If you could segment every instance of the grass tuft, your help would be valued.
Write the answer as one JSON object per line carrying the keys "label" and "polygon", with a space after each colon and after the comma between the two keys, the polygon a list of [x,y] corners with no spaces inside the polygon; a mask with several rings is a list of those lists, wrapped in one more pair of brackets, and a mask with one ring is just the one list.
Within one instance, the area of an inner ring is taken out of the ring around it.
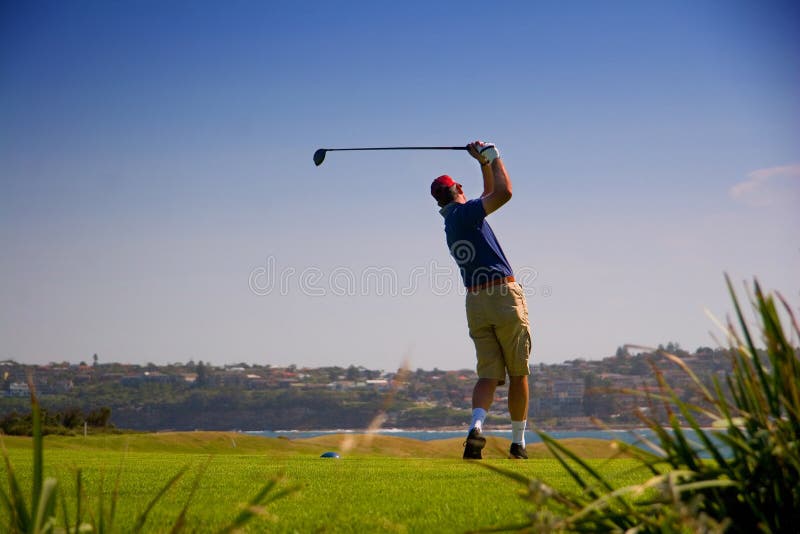
{"label": "grass tuft", "polygon": [[[537,532],[705,532],[778,533],[794,531],[800,520],[800,350],[794,345],[800,337],[800,328],[788,303],[781,296],[764,293],[757,279],[748,295],[758,321],[755,329],[748,324],[730,279],[725,276],[738,322],[728,322],[727,328],[733,372],[722,383],[715,376],[709,388],[678,356],[659,350],[666,360],[683,371],[706,404],[702,406],[683,402],[654,365],[660,391],[647,397],[662,404],[662,413],[637,414],[640,420],[656,434],[658,443],[650,444],[657,454],[647,453],[622,442],[617,445],[637,460],[640,466],[652,474],[645,482],[616,488],[605,474],[585,462],[569,448],[537,430],[544,443],[581,490],[570,493],[558,491],[535,479],[524,481],[516,474],[504,473],[510,480],[527,485],[526,499],[535,506],[528,523],[496,528]],[[700,426],[700,416],[713,420],[711,430]],[[754,339],[757,332],[764,348],[759,350]],[[698,441],[690,440],[688,430]],[[781,313],[789,320],[782,322]]]}

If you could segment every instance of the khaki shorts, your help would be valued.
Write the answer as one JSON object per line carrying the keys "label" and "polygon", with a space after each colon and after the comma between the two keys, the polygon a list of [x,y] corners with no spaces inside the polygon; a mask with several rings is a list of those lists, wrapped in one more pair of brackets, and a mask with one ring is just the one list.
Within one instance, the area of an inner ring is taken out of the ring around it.
{"label": "khaki shorts", "polygon": [[526,301],[522,288],[516,281],[505,284],[492,286],[476,291],[467,291],[466,300],[466,309],[469,333],[475,344],[477,360],[477,373],[479,378],[489,378],[499,380],[502,385],[505,381],[506,373],[510,376],[526,376],[530,374],[528,362],[532,346]]}

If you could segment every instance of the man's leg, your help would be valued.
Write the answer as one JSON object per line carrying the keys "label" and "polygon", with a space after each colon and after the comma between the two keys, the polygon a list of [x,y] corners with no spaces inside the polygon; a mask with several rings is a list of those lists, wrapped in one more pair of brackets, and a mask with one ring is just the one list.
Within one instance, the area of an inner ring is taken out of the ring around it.
{"label": "man's leg", "polygon": [[528,376],[509,376],[509,384],[508,407],[512,421],[523,421],[527,419],[529,400]]}
{"label": "man's leg", "polygon": [[473,389],[472,405],[473,409],[472,419],[465,444],[464,459],[482,459],[481,451],[485,445],[486,440],[482,435],[482,426],[488,410],[492,404],[497,386],[505,381],[505,366],[502,349],[496,336],[491,322],[486,320],[483,300],[486,296],[481,292],[470,292],[467,296],[466,305],[469,333],[476,347],[477,366],[476,370],[479,377]]}
{"label": "man's leg", "polygon": [[482,427],[488,411],[493,401],[496,388],[498,383],[496,379],[479,378],[473,389],[472,408],[472,419],[470,425],[470,430],[476,428],[482,432]]}
{"label": "man's leg", "polygon": [[527,458],[525,451],[525,433],[529,399],[528,376],[509,376],[509,388],[508,405],[512,423],[512,440],[511,453],[512,458]]}
{"label": "man's leg", "polygon": [[473,412],[471,424],[467,438],[463,457],[466,459],[482,459],[481,450],[485,447],[486,440],[482,435],[482,425],[493,400],[495,391],[499,381],[495,379],[483,378],[479,378],[474,387],[473,392]]}
{"label": "man's leg", "polygon": [[487,378],[479,378],[473,389],[472,405],[473,409],[477,408],[481,408],[488,411],[493,401],[496,388],[499,380]]}
{"label": "man's leg", "polygon": [[527,458],[524,438],[529,402],[528,376],[530,375],[529,359],[532,346],[526,302],[521,286],[515,283],[503,286],[507,291],[498,293],[498,301],[495,307],[497,314],[495,331],[502,348],[509,377],[509,385],[508,406],[512,421],[512,443],[509,454],[513,458]]}

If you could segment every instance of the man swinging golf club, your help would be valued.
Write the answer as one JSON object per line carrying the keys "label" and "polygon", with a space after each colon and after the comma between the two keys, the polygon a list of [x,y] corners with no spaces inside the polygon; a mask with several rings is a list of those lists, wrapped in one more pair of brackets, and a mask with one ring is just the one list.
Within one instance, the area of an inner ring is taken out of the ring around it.
{"label": "man swinging golf club", "polygon": [[515,282],[512,269],[495,235],[485,218],[509,201],[512,195],[512,185],[498,151],[493,144],[477,141],[468,145],[468,151],[481,165],[484,189],[480,198],[467,200],[460,185],[447,175],[436,178],[431,185],[431,193],[441,208],[448,247],[458,266],[466,289],[466,309],[469,333],[476,347],[478,381],[474,387],[472,401],[473,413],[463,455],[463,459],[481,459],[486,440],[482,434],[482,427],[498,385],[504,385],[507,373],[509,381],[508,407],[512,421],[512,442],[509,454],[511,458],[527,459],[524,437],[529,400],[528,377],[530,373],[528,361],[531,350],[531,340],[526,302],[521,286]]}

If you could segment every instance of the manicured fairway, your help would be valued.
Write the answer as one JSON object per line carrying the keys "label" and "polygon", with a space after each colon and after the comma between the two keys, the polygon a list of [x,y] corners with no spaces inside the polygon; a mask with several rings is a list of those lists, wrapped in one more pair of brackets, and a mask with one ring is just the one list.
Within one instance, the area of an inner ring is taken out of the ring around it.
{"label": "manicured fairway", "polygon": [[[67,495],[74,494],[75,469],[82,468],[88,505],[95,508],[101,485],[106,498],[113,493],[117,471],[121,469],[116,524],[124,533],[155,494],[185,464],[192,468],[154,509],[148,520],[148,531],[168,531],[186,501],[196,474],[208,463],[188,513],[189,528],[211,533],[232,520],[245,503],[271,478],[282,473],[284,478],[278,487],[301,486],[297,492],[268,506],[268,517],[255,519],[250,525],[249,531],[308,532],[324,530],[330,532],[461,532],[472,529],[513,523],[523,520],[530,507],[519,497],[521,486],[473,462],[460,461],[457,440],[413,443],[417,457],[398,457],[410,450],[401,438],[382,438],[366,444],[362,438],[339,460],[320,459],[318,454],[342,444],[341,436],[326,444],[313,439],[292,441],[216,433],[187,433],[83,438],[47,438],[45,446],[46,476],[56,476]],[[536,458],[523,462],[498,458],[506,444],[498,440],[485,463],[504,467],[527,476],[540,478],[558,489],[575,488],[554,459]],[[29,486],[31,465],[30,440],[5,437],[5,443],[17,475]],[[621,485],[644,480],[644,473],[631,471],[635,464],[628,459],[592,460]],[[605,455],[605,445],[599,446],[599,455]]]}

